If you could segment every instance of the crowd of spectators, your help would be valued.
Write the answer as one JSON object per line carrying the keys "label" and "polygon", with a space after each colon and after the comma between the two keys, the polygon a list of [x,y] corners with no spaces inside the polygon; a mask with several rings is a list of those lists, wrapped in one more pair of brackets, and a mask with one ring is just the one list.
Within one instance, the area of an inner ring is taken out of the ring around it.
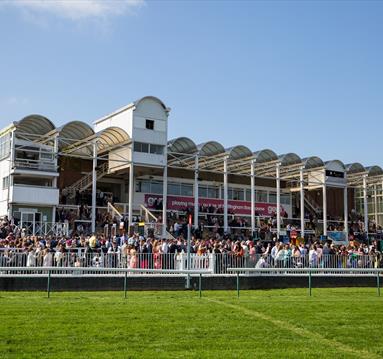
{"label": "crowd of spectators", "polygon": [[[1,266],[78,266],[144,268],[175,268],[180,265],[181,256],[187,252],[187,243],[184,223],[179,218],[174,225],[173,238],[169,239],[156,238],[150,234],[145,237],[135,233],[128,235],[124,229],[117,231],[113,236],[109,238],[103,234],[91,235],[74,233],[70,236],[32,236],[28,235],[14,223],[5,218],[0,222],[0,250]],[[274,237],[269,240],[256,240],[242,233],[234,236],[221,235],[217,232],[210,232],[209,236],[200,237],[197,232],[192,235],[190,252],[200,258],[215,255],[214,270],[218,273],[223,273],[228,266],[245,267],[249,266],[266,268],[271,267],[369,267],[381,267],[381,254],[376,240],[371,243],[350,240],[347,246],[343,245],[336,245],[328,241],[319,241],[314,237],[306,241],[299,239],[280,242]],[[204,262],[203,266],[207,266],[212,263],[210,259]]]}

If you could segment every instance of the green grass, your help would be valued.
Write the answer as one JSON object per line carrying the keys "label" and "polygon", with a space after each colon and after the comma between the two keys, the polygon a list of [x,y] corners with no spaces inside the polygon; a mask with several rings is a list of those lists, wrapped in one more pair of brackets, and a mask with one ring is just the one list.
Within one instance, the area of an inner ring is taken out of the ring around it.
{"label": "green grass", "polygon": [[238,300],[235,291],[204,291],[201,299],[196,292],[128,292],[128,299],[124,300],[122,292],[54,292],[49,300],[44,292],[0,292],[0,358],[208,358],[383,358],[383,298],[378,298],[373,288],[355,289],[313,289],[313,297],[308,297],[305,289],[272,290],[268,291],[242,291]]}

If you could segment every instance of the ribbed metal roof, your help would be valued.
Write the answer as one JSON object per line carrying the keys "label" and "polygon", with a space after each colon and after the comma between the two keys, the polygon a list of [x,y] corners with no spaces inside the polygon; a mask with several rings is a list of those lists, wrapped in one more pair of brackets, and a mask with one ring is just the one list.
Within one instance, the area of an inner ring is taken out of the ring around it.
{"label": "ribbed metal roof", "polygon": [[214,141],[208,141],[206,142],[198,145],[197,147],[198,151],[201,156],[207,156],[205,157],[213,156],[224,153],[225,151],[223,145],[218,142]]}
{"label": "ribbed metal roof", "polygon": [[179,154],[188,154],[197,152],[197,147],[196,145],[190,138],[186,137],[178,137],[178,138],[168,141],[168,151],[171,152]]}
{"label": "ribbed metal roof", "polygon": [[39,136],[45,135],[55,129],[54,124],[47,118],[43,116],[35,114],[33,114],[23,118],[22,120],[13,123],[16,128],[16,135],[21,135],[26,138],[35,139]]}

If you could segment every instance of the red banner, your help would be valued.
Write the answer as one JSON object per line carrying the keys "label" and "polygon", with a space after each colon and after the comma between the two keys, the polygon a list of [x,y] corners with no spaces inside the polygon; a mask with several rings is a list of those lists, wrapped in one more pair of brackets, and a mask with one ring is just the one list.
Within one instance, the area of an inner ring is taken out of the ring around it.
{"label": "red banner", "polygon": [[[194,197],[171,196],[167,196],[167,210],[184,211],[188,208],[194,208]],[[251,215],[251,202],[234,200],[228,200],[228,212],[233,214],[242,215]],[[258,216],[271,216],[276,210],[276,204],[260,203],[255,203],[255,211]],[[150,194],[145,194],[145,204],[148,209],[162,209],[162,195]],[[223,210],[224,203],[223,199],[219,199],[199,198],[199,206],[210,207]],[[281,206],[281,213],[288,211],[287,206]]]}

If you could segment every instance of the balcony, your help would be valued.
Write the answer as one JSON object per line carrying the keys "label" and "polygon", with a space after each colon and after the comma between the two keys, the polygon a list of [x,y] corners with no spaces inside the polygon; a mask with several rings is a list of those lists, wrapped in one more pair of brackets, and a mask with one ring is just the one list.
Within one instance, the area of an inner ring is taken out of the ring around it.
{"label": "balcony", "polygon": [[14,203],[31,204],[42,206],[47,205],[47,206],[58,205],[59,201],[59,189],[50,187],[43,187],[23,185],[13,185],[10,189],[10,202]]}
{"label": "balcony", "polygon": [[54,161],[41,161],[25,159],[15,159],[14,162],[14,171],[34,171],[45,172],[56,173],[57,171]]}

